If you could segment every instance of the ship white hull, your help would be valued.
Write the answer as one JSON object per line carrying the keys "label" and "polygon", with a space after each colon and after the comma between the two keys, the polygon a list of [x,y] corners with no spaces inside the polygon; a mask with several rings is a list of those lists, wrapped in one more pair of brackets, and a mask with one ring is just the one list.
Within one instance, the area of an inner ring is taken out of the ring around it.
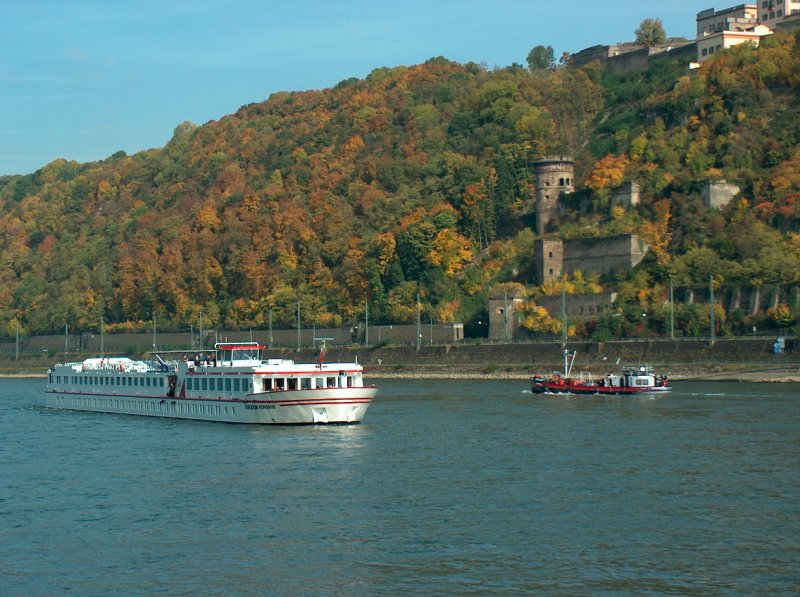
{"label": "ship white hull", "polygon": [[51,408],[84,411],[222,422],[261,424],[296,424],[357,423],[362,420],[377,390],[373,387],[360,387],[287,391],[252,395],[245,399],[214,399],[155,397],[136,395],[129,396],[113,394],[85,394],[50,390],[46,396],[45,405]]}

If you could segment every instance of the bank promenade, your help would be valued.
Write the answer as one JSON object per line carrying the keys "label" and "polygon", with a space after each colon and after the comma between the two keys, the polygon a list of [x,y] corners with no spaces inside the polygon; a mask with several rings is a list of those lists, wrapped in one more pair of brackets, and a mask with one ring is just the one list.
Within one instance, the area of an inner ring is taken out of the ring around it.
{"label": "bank promenade", "polygon": [[[793,337],[784,338],[782,352],[775,353],[775,337],[748,338],[694,339],[641,339],[604,342],[576,341],[567,343],[567,350],[576,352],[573,372],[587,371],[596,375],[615,371],[622,365],[651,365],[672,379],[690,379],[800,382],[800,343]],[[516,343],[457,343],[423,344],[419,346],[383,344],[369,346],[357,345],[328,345],[325,356],[327,362],[347,362],[356,359],[365,366],[365,371],[369,378],[428,378],[469,379],[496,378],[527,379],[533,372],[546,373],[563,368],[563,348],[560,342]],[[64,353],[51,351],[18,355],[6,349],[0,359],[0,375],[43,376],[54,362],[78,361],[101,352],[90,350]],[[277,346],[267,350],[268,356],[292,359],[298,362],[318,362],[319,349],[308,347]],[[118,350],[104,350],[106,355],[139,355],[145,352]]]}

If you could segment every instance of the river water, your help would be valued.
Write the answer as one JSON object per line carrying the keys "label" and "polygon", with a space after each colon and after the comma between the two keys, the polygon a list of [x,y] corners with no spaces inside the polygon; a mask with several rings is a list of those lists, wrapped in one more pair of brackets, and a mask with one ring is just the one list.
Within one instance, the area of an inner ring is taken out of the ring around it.
{"label": "river water", "polygon": [[708,595],[800,593],[800,394],[796,385],[676,382],[674,393],[651,398],[543,397],[527,393],[525,381],[379,381],[381,391],[360,426],[258,427],[51,410],[42,407],[44,380],[0,380],[0,595],[388,595],[667,594]]}

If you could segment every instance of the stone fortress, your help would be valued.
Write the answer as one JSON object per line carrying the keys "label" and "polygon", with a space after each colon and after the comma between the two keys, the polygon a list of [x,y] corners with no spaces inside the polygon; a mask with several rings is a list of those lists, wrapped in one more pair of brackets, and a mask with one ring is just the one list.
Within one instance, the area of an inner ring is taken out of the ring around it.
{"label": "stone fortress", "polygon": [[789,32],[800,29],[800,0],[761,0],[757,3],[747,3],[719,10],[712,8],[700,11],[696,16],[696,36],[694,40],[682,38],[669,38],[662,44],[650,47],[628,42],[611,45],[596,45],[577,52],[570,57],[571,65],[582,66],[597,60],[610,72],[619,73],[647,69],[650,59],[667,54],[694,58],[690,67],[695,68],[718,52],[742,43],[759,44],[761,38],[774,32]]}
{"label": "stone fortress", "polygon": [[561,199],[563,195],[574,192],[574,160],[569,156],[544,156],[533,163],[536,182],[535,191],[534,209],[536,218],[536,231],[538,235],[544,235],[547,224],[560,213]]}

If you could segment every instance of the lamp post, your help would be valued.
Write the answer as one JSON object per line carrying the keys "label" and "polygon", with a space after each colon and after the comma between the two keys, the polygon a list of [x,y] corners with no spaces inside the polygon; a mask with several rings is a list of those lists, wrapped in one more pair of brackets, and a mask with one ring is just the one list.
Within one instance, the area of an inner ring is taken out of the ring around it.
{"label": "lamp post", "polygon": [[420,330],[421,326],[420,297],[419,298],[419,291],[417,294],[417,307],[416,330],[416,350],[419,351],[421,347],[421,341],[422,335]]}
{"label": "lamp post", "polygon": [[674,305],[673,286],[673,282],[671,274],[669,277],[669,291],[670,313],[670,338],[674,341]]}
{"label": "lamp post", "polygon": [[715,312],[714,308],[715,304],[714,292],[713,283],[713,274],[709,276],[709,291],[710,301],[709,299],[710,307],[710,344],[713,346],[715,342]]}

